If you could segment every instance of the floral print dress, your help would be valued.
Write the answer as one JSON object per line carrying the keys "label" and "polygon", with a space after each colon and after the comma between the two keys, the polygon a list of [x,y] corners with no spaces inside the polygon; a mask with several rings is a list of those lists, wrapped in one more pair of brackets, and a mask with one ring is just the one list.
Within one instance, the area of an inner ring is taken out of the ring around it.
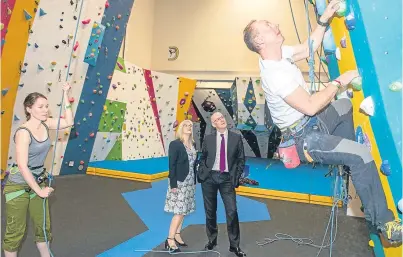
{"label": "floral print dress", "polygon": [[183,182],[179,181],[177,183],[177,189],[175,193],[170,189],[169,177],[168,180],[168,187],[164,209],[164,211],[169,212],[180,215],[187,215],[194,211],[196,206],[195,201],[195,196],[196,186],[194,182],[195,178],[193,165],[196,159],[196,152],[193,146],[190,150],[187,146],[185,146],[187,153],[189,161],[189,173]]}

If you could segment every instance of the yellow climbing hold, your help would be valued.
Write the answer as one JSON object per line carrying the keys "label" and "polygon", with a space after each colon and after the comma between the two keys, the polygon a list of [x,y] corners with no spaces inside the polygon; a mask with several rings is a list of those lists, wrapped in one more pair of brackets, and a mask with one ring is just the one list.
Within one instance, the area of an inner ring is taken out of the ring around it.
{"label": "yellow climbing hold", "polygon": [[370,245],[368,246],[374,247],[375,245],[373,241],[374,240],[370,240],[368,244]]}
{"label": "yellow climbing hold", "polygon": [[107,110],[107,106],[105,104],[103,107],[104,112],[105,111]]}

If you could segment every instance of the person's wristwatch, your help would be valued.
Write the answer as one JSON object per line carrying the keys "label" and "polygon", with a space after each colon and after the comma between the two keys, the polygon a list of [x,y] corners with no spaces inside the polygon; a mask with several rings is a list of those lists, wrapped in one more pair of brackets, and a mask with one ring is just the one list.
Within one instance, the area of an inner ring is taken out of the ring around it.
{"label": "person's wristwatch", "polygon": [[317,21],[317,22],[320,26],[327,27],[329,26],[329,22],[327,22],[325,23],[320,21],[320,17],[321,18],[320,16]]}

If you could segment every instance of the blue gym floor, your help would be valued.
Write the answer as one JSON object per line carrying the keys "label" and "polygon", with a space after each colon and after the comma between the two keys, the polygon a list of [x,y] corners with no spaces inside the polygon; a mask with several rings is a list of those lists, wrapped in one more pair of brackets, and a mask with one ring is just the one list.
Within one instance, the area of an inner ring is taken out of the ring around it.
{"label": "blue gym floor", "polygon": [[[328,173],[328,166],[317,165],[314,169],[311,164],[301,164],[297,169],[286,169],[282,163],[278,160],[259,158],[247,158],[246,165],[249,166],[249,173],[248,178],[253,179],[259,182],[259,186],[250,186],[250,187],[290,192],[310,194],[324,196],[333,196],[333,178],[324,176]],[[131,172],[149,175],[156,174],[163,172],[168,171],[168,157],[128,161],[99,161],[90,163],[90,167],[100,168],[127,172]]]}

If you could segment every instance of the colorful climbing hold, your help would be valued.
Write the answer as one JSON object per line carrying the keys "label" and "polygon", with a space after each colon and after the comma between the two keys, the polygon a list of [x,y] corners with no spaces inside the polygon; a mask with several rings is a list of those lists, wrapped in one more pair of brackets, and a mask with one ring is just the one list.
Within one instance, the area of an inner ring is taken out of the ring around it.
{"label": "colorful climbing hold", "polygon": [[84,21],[83,19],[82,24],[86,24],[85,25],[90,23],[91,19],[87,19],[85,20]]}
{"label": "colorful climbing hold", "polygon": [[350,85],[351,84],[354,90],[359,91],[362,89],[362,77],[360,76],[355,78],[351,81]]}
{"label": "colorful climbing hold", "polygon": [[348,30],[354,30],[355,28],[355,23],[356,25],[355,18],[355,17],[353,13],[350,13],[350,14],[346,16],[345,20],[345,24]]}
{"label": "colorful climbing hold", "polygon": [[40,17],[41,17],[47,14],[42,8],[40,8],[39,13]]}
{"label": "colorful climbing hold", "polygon": [[339,5],[339,7],[337,11],[336,12],[338,16],[345,16],[347,9],[346,1],[345,0],[341,0],[343,1],[340,1],[338,5]]}
{"label": "colorful climbing hold", "polygon": [[32,17],[26,10],[23,10],[24,14],[26,20],[30,20]]}
{"label": "colorful climbing hold", "polygon": [[373,116],[374,114],[374,104],[373,100],[371,96],[369,96],[363,100],[360,105],[360,109],[365,113],[370,116]]}
{"label": "colorful climbing hold", "polygon": [[9,89],[10,88],[5,88],[7,89],[3,89],[2,92],[2,96],[4,96],[8,93]]}
{"label": "colorful climbing hold", "polygon": [[380,167],[381,171],[385,176],[389,176],[391,174],[391,170],[390,165],[388,161],[389,160],[383,160],[381,165]]}
{"label": "colorful climbing hold", "polygon": [[403,87],[402,82],[401,82],[395,81],[397,82],[394,82],[389,85],[389,89],[392,91],[396,92],[401,91]]}
{"label": "colorful climbing hold", "polygon": [[346,48],[347,46],[346,37],[345,36],[341,38],[340,43],[340,44],[342,48]]}

